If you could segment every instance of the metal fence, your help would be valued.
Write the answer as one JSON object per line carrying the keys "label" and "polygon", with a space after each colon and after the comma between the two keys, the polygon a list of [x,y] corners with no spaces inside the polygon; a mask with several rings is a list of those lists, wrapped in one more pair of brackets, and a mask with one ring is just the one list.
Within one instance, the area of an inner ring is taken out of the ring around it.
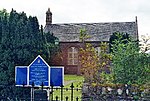
{"label": "metal fence", "polygon": [[[34,87],[34,85],[33,85],[30,87],[26,87],[24,86],[20,87],[12,86],[0,85],[0,101],[150,101],[150,90],[146,91],[147,93],[149,95],[144,95],[145,93],[139,92],[138,90],[133,92],[130,88],[126,89],[125,89],[121,91],[121,88],[117,88],[118,89],[112,88],[111,90],[108,86],[104,87],[100,86],[94,87],[92,87],[88,85],[84,86],[83,84],[83,88],[79,87],[75,87],[72,82],[72,84],[71,85],[67,87],[67,88],[63,86],[59,87],[49,86],[51,87],[45,87],[41,85],[41,87]],[[136,100],[136,97],[138,97],[140,98]],[[119,89],[121,93],[119,95]],[[136,90],[136,88],[135,88],[132,90]],[[64,94],[67,92],[69,94]],[[128,93],[128,94],[126,93],[127,91]]]}
{"label": "metal fence", "polygon": [[[82,88],[75,87],[72,82],[71,86],[67,88],[63,86],[59,87],[55,87],[51,85],[50,87],[44,87],[42,84],[41,87],[34,87],[34,85],[33,85],[30,87],[26,87],[23,85],[22,87],[10,86],[5,86],[1,85],[0,90],[1,94],[0,97],[0,101],[82,101],[81,99],[81,95],[79,96],[75,96],[75,93],[80,92],[80,94],[82,94],[81,89]],[[20,90],[16,91],[14,91],[12,90],[19,89],[20,87],[21,91]],[[8,89],[7,90],[4,94],[4,89]],[[67,92],[69,94],[64,94]],[[28,88],[28,92],[26,91]],[[28,96],[25,95],[28,94]],[[19,94],[20,91],[20,96]],[[8,94],[5,94],[8,93],[10,93]],[[11,95],[10,92],[11,93],[12,93]]]}

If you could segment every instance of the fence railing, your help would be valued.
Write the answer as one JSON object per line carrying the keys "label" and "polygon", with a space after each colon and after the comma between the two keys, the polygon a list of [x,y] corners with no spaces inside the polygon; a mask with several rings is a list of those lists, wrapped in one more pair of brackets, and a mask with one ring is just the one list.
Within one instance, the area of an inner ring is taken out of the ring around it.
{"label": "fence railing", "polygon": [[[71,85],[67,87],[67,88],[63,86],[59,87],[49,86],[51,87],[43,87],[45,86],[38,87],[34,87],[34,85],[33,85],[30,87],[26,87],[24,86],[20,87],[12,86],[0,85],[0,101],[150,101],[150,90],[148,87],[146,90],[147,93],[143,93],[143,92],[136,90],[139,88],[128,87],[127,86],[125,90],[123,87],[118,88],[118,86],[114,87],[104,86],[97,86],[83,85],[83,88],[79,87],[75,87],[72,82],[72,84]],[[31,96],[32,94],[32,98]],[[134,89],[131,89],[132,88]]]}
{"label": "fence railing", "polygon": [[[44,87],[42,84],[41,87],[34,87],[34,83],[31,87],[26,87],[23,85],[22,87],[10,86],[5,86],[1,85],[0,90],[1,92],[2,90],[3,89],[8,89],[8,91],[10,91],[13,89],[21,88],[22,92],[20,93],[22,93],[19,97],[18,93],[15,93],[17,95],[9,94],[3,94],[1,93],[0,97],[0,101],[83,101],[81,100],[82,88],[75,87],[72,82],[71,86],[67,88],[63,86],[59,87],[55,87],[51,85],[50,87]],[[32,90],[30,92],[26,92],[23,90],[28,89]],[[31,96],[24,96],[28,93],[30,93],[29,95]],[[13,94],[14,92],[12,90],[12,92]],[[78,93],[80,94],[75,94]],[[9,93],[11,93],[9,92],[7,92]]]}

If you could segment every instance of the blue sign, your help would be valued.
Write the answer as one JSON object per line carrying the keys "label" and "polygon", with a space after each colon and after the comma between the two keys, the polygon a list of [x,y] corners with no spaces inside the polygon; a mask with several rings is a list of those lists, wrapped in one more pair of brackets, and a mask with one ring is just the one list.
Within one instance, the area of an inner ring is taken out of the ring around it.
{"label": "blue sign", "polygon": [[64,68],[62,67],[56,66],[54,66],[50,68],[50,84],[54,86],[60,86],[64,85]]}
{"label": "blue sign", "polygon": [[49,74],[49,66],[40,55],[29,65],[28,69],[29,67],[29,85],[32,85],[33,82],[35,86],[41,86],[43,82],[44,86],[49,86],[50,84],[49,83],[50,79]]}
{"label": "blue sign", "polygon": [[60,86],[64,85],[64,67],[56,66],[50,67],[39,54],[34,61],[28,66],[16,66],[16,70],[14,71],[16,71],[15,76],[16,86],[21,86],[25,85],[26,86],[31,86],[34,82],[34,86],[40,87],[43,83],[43,86],[49,86],[51,85],[56,86]]}
{"label": "blue sign", "polygon": [[20,86],[27,85],[27,74],[28,70],[27,72],[27,66],[16,66],[15,70],[16,68],[15,73],[16,71],[15,75],[16,73],[15,77],[15,80],[16,86]]}

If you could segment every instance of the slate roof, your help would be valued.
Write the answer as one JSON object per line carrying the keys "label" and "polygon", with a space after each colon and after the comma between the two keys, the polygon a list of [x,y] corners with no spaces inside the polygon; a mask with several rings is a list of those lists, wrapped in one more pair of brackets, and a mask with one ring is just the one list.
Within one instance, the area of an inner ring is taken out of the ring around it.
{"label": "slate roof", "polygon": [[86,40],[89,41],[109,41],[110,35],[111,35],[115,32],[124,32],[130,34],[136,41],[138,38],[137,29],[138,31],[137,23],[135,22],[111,22],[109,23],[72,23],[60,24],[56,24],[46,25],[44,29],[45,34],[46,33],[48,32],[53,33],[54,36],[58,37],[60,42],[74,42],[79,41],[80,30],[82,29],[86,29],[87,33],[92,37]]}

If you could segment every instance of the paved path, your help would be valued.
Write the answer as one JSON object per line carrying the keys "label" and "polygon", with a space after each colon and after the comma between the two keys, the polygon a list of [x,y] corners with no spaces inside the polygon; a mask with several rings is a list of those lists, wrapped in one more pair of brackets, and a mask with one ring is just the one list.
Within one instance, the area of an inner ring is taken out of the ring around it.
{"label": "paved path", "polygon": [[66,81],[64,82],[64,86],[68,85],[68,84],[72,85],[70,84],[76,81],[77,80],[69,80],[71,81]]}

